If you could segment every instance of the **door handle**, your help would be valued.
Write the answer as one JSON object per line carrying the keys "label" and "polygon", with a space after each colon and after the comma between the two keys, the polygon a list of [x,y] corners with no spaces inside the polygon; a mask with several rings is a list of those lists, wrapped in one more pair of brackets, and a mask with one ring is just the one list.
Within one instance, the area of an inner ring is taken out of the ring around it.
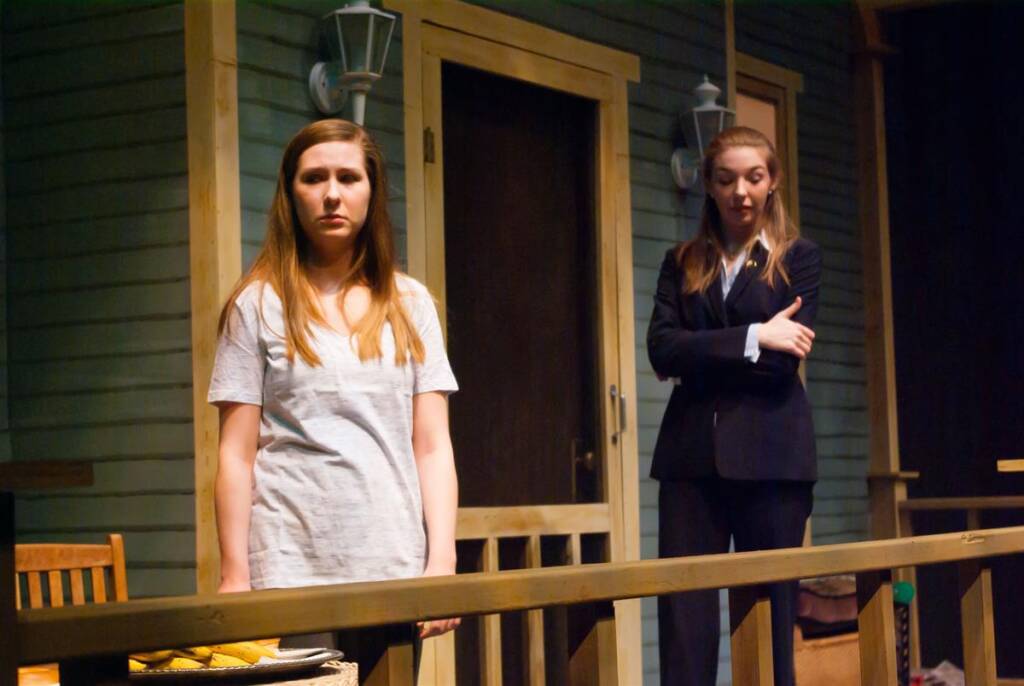
{"label": "door handle", "polygon": [[626,405],[626,396],[614,383],[609,388],[611,400],[617,405],[618,415],[618,425],[617,430],[612,433],[612,443],[617,442],[619,436],[626,431],[627,416]]}

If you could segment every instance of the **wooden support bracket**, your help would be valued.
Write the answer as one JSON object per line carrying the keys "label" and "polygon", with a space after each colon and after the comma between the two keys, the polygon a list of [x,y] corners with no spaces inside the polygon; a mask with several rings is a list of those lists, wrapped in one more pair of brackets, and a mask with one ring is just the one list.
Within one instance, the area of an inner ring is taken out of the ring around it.
{"label": "wooden support bracket", "polygon": [[415,686],[416,680],[412,629],[412,625],[398,625],[389,628],[387,644],[371,669],[367,677],[361,682],[366,686]]}
{"label": "wooden support bracket", "polygon": [[965,682],[973,686],[996,686],[997,682],[996,672],[995,643],[991,575],[991,570],[988,560],[970,560],[959,563],[959,579]]}
{"label": "wooden support bracket", "polygon": [[748,686],[773,686],[774,680],[772,645],[771,608],[766,586],[748,586],[729,589],[729,611],[731,638],[732,664],[732,683]]}
{"label": "wooden support bracket", "polygon": [[614,604],[610,603],[599,603],[598,613],[590,630],[571,656],[569,667],[570,685],[575,686],[618,686],[618,671]]}
{"label": "wooden support bracket", "polygon": [[886,570],[859,573],[856,577],[858,602],[858,628],[860,648],[861,682],[864,686],[897,686],[897,668],[895,638],[895,623],[891,572]]}

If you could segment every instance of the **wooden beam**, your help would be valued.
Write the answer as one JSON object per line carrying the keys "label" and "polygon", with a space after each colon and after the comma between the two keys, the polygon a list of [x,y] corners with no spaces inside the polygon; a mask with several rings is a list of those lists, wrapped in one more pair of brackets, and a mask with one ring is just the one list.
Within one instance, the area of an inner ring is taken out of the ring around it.
{"label": "wooden beam", "polygon": [[469,616],[585,602],[607,601],[695,590],[773,583],[784,580],[949,562],[1024,552],[1024,526],[972,532],[767,551],[504,571],[499,574],[477,574],[259,591],[245,593],[149,599],[58,609],[22,610],[19,615],[18,658],[21,664],[39,664],[78,656],[154,649],[176,645],[210,644],[270,635],[312,633],[344,628],[358,628],[456,616]]}
{"label": "wooden beam", "polygon": [[729,610],[731,641],[732,671],[732,680],[734,684],[742,684],[746,686],[772,686],[774,679],[770,599],[764,586],[750,586],[729,589]]}
{"label": "wooden beam", "polygon": [[[613,511],[621,521],[619,541],[612,541],[613,552],[618,547],[623,560],[637,560],[641,558],[640,502],[639,431],[637,378],[635,349],[636,339],[634,305],[632,211],[630,169],[628,87],[625,78],[615,79],[614,100],[607,112],[612,118],[611,134],[615,180],[614,199],[615,206],[614,223],[616,246],[616,270],[618,366],[620,402],[625,402],[625,412],[618,412],[620,418],[625,418],[625,425],[619,427],[617,476],[618,498],[607,497]],[[620,684],[634,684],[642,681],[642,609],[640,600],[617,601],[615,608],[619,650],[618,663]]]}
{"label": "wooden beam", "polygon": [[959,580],[965,683],[974,686],[996,686],[997,680],[991,573],[988,560],[970,560],[959,563]]}
{"label": "wooden beam", "polygon": [[582,641],[572,653],[569,664],[569,682],[571,686],[616,686],[619,682],[619,671],[617,663],[615,612],[609,603],[601,603],[598,616]]}
{"label": "wooden beam", "polygon": [[0,463],[0,491],[13,491],[81,487],[93,485],[93,466],[91,462],[75,461],[14,461]]}
{"label": "wooden beam", "polygon": [[[479,658],[481,671],[481,685],[486,686],[502,686],[502,652],[501,619],[500,614],[495,613],[486,615],[481,618]],[[499,543],[497,538],[487,538],[484,543],[482,568],[484,572],[499,572]]]}
{"label": "wooden beam", "polygon": [[[882,62],[875,52],[862,51],[855,56],[856,120],[857,124],[859,197],[862,240],[865,319],[865,345],[867,369],[870,441],[870,473],[893,474],[900,471],[893,329],[889,212],[884,104],[884,74]],[[898,503],[906,498],[905,482],[895,480],[869,480],[869,491],[872,535],[875,539],[898,536]],[[876,12],[860,2],[859,23],[859,40],[862,48],[882,43]]]}
{"label": "wooden beam", "polygon": [[218,412],[206,400],[217,342],[217,324],[221,308],[241,274],[241,210],[240,206],[236,29],[234,0],[191,0],[185,3],[186,104],[188,137],[190,270],[196,537],[196,587],[199,593],[214,592],[219,584],[219,562],[213,494],[217,465],[218,437]]}
{"label": "wooden beam", "polygon": [[585,67],[634,81],[640,80],[640,61],[638,56],[585,40],[498,12],[455,0],[384,0],[384,7],[405,14],[414,14],[431,24],[478,36],[487,40],[526,50],[533,50],[538,45],[543,45],[545,54],[567,63]]}
{"label": "wooden beam", "polygon": [[491,537],[502,538],[523,537],[535,535],[559,535],[597,533],[607,533],[611,526],[608,503],[594,503],[574,505],[460,508],[457,517],[457,539],[462,540],[481,540]]}
{"label": "wooden beam", "polygon": [[897,686],[896,650],[895,645],[895,624],[891,574],[888,569],[857,574],[858,618],[858,631],[861,673],[861,683],[865,686]]}
{"label": "wooden beam", "polygon": [[413,639],[410,629],[406,626],[391,628],[388,645],[384,649],[370,670],[368,675],[363,682],[365,686],[415,686],[415,673]]}
{"label": "wooden beam", "polygon": [[735,38],[735,0],[726,0],[723,4],[725,41],[726,71],[726,108],[736,111],[737,88],[736,86],[737,60]]}
{"label": "wooden beam", "polygon": [[997,471],[1006,473],[1017,472],[1024,472],[1024,459],[1002,459],[997,461]]}
{"label": "wooden beam", "polygon": [[[545,668],[545,646],[544,611],[540,609],[527,610],[526,622],[524,624],[524,644],[527,649],[523,651],[524,663],[524,671],[529,686],[545,686],[546,681]],[[525,567],[531,569],[538,569],[542,567],[542,559],[541,540],[539,535],[530,535],[526,541]]]}
{"label": "wooden beam", "polygon": [[980,496],[976,497],[944,497],[907,499],[899,503],[899,511],[960,510],[988,510],[1024,508],[1024,496]]}

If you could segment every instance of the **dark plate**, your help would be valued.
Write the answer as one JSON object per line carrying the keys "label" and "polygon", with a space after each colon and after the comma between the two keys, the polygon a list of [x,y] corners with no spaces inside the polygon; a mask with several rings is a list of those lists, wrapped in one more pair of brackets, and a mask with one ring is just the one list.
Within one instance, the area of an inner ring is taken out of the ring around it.
{"label": "dark plate", "polygon": [[270,676],[297,676],[314,670],[330,660],[340,659],[344,654],[339,650],[324,649],[310,656],[298,658],[284,658],[274,662],[234,667],[207,668],[190,670],[150,670],[130,673],[130,680],[145,682],[158,681],[165,682],[190,683],[198,681],[255,680]]}

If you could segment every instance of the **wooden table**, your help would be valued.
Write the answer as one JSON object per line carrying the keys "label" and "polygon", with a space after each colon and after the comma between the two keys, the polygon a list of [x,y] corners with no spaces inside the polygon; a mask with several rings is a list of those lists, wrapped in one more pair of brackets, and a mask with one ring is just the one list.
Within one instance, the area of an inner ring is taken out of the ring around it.
{"label": "wooden table", "polygon": [[15,573],[14,548],[15,542],[14,491],[88,486],[93,484],[93,470],[90,462],[21,461],[0,463],[0,627],[5,638],[0,644],[0,686],[16,686],[18,679],[16,648],[17,613],[15,599]]}

